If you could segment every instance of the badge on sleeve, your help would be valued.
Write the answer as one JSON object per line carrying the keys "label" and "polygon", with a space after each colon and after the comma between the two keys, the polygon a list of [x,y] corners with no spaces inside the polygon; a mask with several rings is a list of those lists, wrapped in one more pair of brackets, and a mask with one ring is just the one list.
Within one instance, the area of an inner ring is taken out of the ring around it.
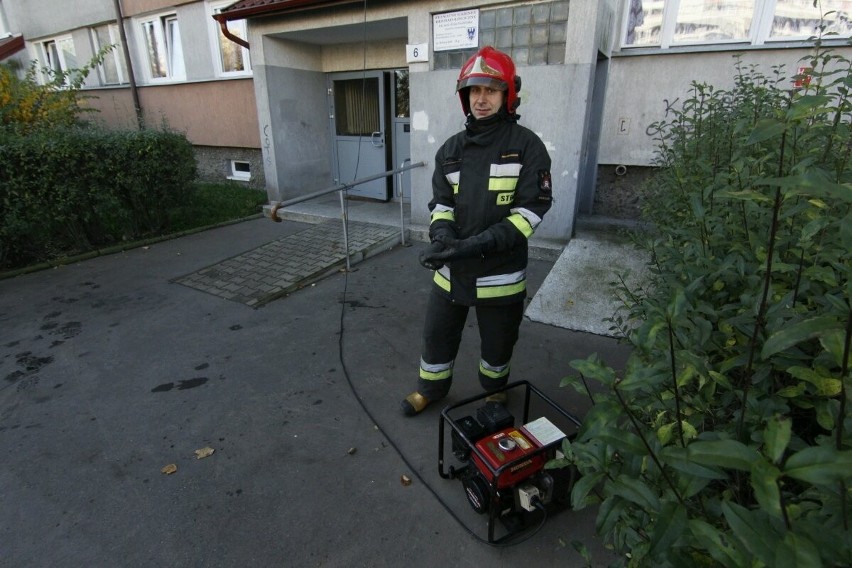
{"label": "badge on sleeve", "polygon": [[539,194],[538,199],[541,201],[552,201],[552,185],[551,174],[549,170],[538,170],[538,178]]}

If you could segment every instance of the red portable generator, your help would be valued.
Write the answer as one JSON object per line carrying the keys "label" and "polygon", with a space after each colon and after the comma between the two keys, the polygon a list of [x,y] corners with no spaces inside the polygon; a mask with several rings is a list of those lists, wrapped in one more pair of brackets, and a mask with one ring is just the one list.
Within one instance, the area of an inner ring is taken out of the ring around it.
{"label": "red portable generator", "polygon": [[[522,425],[515,427],[514,417],[504,405],[484,401],[486,394],[467,399],[444,409],[439,430],[439,473],[443,478],[461,480],[468,502],[477,513],[489,515],[488,543],[508,541],[527,529],[543,524],[549,509],[564,508],[570,504],[570,495],[577,473],[575,467],[544,469],[547,462],[561,455],[562,440],[573,437],[580,424],[579,420],[562,409],[529,382],[523,381],[505,386],[504,391],[523,391]],[[451,427],[452,455],[458,463],[445,470],[444,430]],[[508,532],[499,539],[495,539],[495,522],[499,519]],[[536,409],[545,413],[538,418],[529,422],[531,402],[536,403]],[[475,414],[459,415],[462,410],[478,404]]]}

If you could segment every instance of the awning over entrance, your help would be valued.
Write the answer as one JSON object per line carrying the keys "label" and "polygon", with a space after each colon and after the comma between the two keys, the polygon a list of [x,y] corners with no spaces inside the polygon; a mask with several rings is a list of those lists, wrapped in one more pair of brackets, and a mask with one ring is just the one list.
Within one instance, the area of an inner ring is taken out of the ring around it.
{"label": "awning over entrance", "polygon": [[360,3],[360,0],[242,0],[222,10],[216,19],[229,21],[253,17],[287,13],[349,4]]}

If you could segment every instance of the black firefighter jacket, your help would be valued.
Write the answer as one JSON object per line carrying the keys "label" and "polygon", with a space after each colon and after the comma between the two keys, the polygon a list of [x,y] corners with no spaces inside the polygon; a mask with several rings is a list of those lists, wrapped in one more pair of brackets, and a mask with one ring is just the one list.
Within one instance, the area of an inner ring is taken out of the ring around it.
{"label": "black firefighter jacket", "polygon": [[436,292],[459,304],[468,305],[506,304],[523,300],[526,295],[526,270],[528,258],[528,241],[552,203],[551,160],[544,144],[534,132],[516,123],[517,119],[503,112],[483,120],[470,120],[465,130],[449,138],[437,152],[432,182],[433,198],[428,205],[431,212],[430,235],[442,225],[451,227],[461,239],[487,232],[491,249],[481,257],[452,261],[434,273]]}

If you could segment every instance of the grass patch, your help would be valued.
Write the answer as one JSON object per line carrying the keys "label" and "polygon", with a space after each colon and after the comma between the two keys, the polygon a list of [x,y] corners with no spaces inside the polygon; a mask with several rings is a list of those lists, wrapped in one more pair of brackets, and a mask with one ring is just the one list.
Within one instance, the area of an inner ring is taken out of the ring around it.
{"label": "grass patch", "polygon": [[208,226],[252,216],[262,211],[262,207],[267,201],[267,195],[265,191],[248,188],[237,183],[211,183],[197,182],[192,197],[189,203],[170,212],[169,223],[169,232],[176,233]]}
{"label": "grass patch", "polygon": [[247,218],[262,212],[262,207],[268,202],[265,191],[246,187],[236,183],[217,183],[195,182],[187,190],[191,195],[185,205],[175,207],[168,212],[168,222],[165,228],[145,235],[137,240],[127,239],[91,248],[79,247],[73,249],[61,248],[43,250],[28,263],[11,264],[0,268],[0,279],[53,266],[64,264],[73,259],[78,259],[136,247],[151,242],[167,239],[171,236],[228,222]]}

